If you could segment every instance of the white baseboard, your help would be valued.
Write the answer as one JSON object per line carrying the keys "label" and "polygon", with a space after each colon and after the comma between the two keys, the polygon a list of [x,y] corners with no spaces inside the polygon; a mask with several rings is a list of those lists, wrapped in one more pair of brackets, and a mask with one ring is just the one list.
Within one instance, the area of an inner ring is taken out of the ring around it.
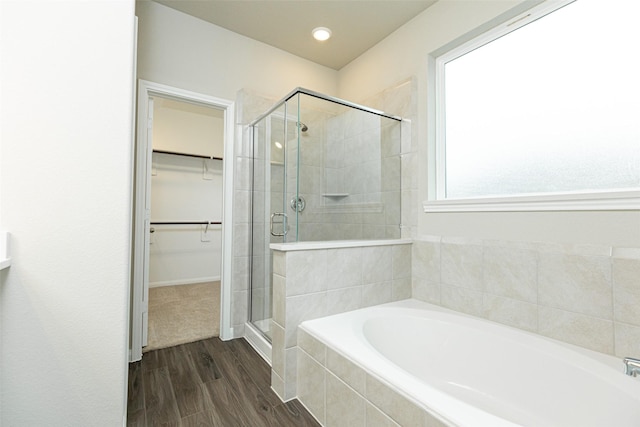
{"label": "white baseboard", "polygon": [[150,288],[179,285],[184,285],[200,283],[216,281],[220,281],[221,280],[220,276],[214,276],[210,277],[205,277],[185,279],[174,280],[168,281],[164,281],[150,282],[149,285]]}

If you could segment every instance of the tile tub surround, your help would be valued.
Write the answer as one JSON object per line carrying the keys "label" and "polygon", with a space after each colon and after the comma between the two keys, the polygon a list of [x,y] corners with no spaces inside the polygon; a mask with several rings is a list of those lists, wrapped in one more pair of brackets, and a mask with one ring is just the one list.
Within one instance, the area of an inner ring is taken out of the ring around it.
{"label": "tile tub surround", "polygon": [[313,242],[270,245],[274,252],[273,261],[272,375],[272,387],[285,402],[296,396],[297,342],[297,326],[303,321],[411,297],[411,240],[383,240],[379,241],[355,241]]}
{"label": "tile tub surround", "polygon": [[425,236],[414,240],[412,248],[412,294],[414,298],[539,334],[596,351],[621,357],[629,356],[640,357],[640,312],[637,308],[640,303],[640,248],[617,248],[600,245],[569,245],[534,242],[512,242],[432,236]]}
{"label": "tile tub surround", "polygon": [[297,366],[298,370],[298,380],[297,389],[298,399],[323,426],[359,426],[382,427],[407,426],[440,427],[445,425],[422,408],[376,378],[354,363],[303,330],[298,328]]}

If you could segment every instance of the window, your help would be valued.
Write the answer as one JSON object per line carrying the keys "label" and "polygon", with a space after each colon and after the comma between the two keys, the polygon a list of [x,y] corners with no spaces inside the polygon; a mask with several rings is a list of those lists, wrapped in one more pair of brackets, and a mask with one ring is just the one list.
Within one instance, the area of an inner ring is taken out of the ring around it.
{"label": "window", "polygon": [[[592,201],[604,202],[600,209],[639,208],[640,167],[640,28],[635,21],[640,12],[640,1],[621,1],[577,0],[550,11],[547,5],[516,18],[499,28],[436,58],[436,182],[435,201],[425,202],[425,211],[452,204],[513,204],[522,201],[543,201],[545,207],[560,201],[571,201],[571,209],[598,209]],[[535,209],[530,204],[524,210]]]}

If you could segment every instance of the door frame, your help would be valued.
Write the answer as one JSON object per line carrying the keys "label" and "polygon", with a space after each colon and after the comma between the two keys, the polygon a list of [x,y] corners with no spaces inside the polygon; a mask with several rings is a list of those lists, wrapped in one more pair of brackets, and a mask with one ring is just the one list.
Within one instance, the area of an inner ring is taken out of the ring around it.
{"label": "door frame", "polygon": [[145,203],[147,195],[147,184],[150,174],[150,161],[152,148],[148,143],[149,130],[148,123],[150,98],[157,96],[201,104],[224,110],[223,200],[222,219],[222,255],[221,278],[220,335],[221,340],[232,339],[231,314],[232,242],[233,186],[234,170],[234,129],[235,107],[234,102],[227,100],[166,85],[139,79],[138,84],[136,158],[134,165],[135,183],[133,238],[133,248],[130,319],[130,337],[129,362],[142,359],[143,327],[142,315],[148,308],[148,265],[145,261],[149,231],[149,219],[146,213]]}

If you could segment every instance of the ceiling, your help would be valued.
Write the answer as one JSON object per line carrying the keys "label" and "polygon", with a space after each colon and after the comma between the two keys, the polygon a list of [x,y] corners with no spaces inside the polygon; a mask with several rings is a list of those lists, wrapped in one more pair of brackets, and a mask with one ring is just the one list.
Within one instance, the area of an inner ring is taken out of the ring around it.
{"label": "ceiling", "polygon": [[[153,0],[159,3],[227,29],[286,51],[319,64],[338,70],[343,67],[430,6],[438,0],[293,0]],[[320,26],[331,28],[332,36],[328,41],[318,42],[311,37],[311,30]]]}

